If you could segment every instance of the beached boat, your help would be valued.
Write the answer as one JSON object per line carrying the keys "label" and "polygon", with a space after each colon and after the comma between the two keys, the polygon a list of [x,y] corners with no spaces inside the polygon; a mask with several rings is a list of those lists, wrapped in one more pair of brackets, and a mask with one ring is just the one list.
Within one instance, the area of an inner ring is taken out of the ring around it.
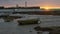
{"label": "beached boat", "polygon": [[27,25],[34,24],[38,24],[38,22],[39,20],[35,18],[24,18],[16,21],[19,23],[17,24],[22,25]]}

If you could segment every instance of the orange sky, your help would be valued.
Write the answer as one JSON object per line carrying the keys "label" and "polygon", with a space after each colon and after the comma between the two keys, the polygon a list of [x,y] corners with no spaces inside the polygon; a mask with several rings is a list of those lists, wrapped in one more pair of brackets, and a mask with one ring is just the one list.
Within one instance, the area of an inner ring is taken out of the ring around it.
{"label": "orange sky", "polygon": [[[39,6],[41,8],[47,8],[51,9],[56,8],[60,8],[59,6],[47,5],[49,4],[45,5],[27,5],[30,6]],[[15,7],[17,5],[5,5],[5,7]],[[18,5],[21,6],[26,6],[24,5]]]}
{"label": "orange sky", "polygon": [[[30,5],[28,4],[27,6],[40,6],[42,8],[50,8],[48,9],[56,8],[60,8],[60,6],[56,5],[58,6],[51,4],[45,4],[41,3],[43,4],[38,4]],[[6,4],[3,6],[8,7],[15,7],[16,5],[16,4],[14,5],[10,4]],[[18,4],[20,6],[24,6],[26,5],[20,5]]]}

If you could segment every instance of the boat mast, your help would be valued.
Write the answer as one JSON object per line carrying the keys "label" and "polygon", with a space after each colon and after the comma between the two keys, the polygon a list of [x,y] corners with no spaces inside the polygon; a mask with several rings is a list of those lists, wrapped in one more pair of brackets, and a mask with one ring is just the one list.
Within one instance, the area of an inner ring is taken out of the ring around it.
{"label": "boat mast", "polygon": [[16,8],[20,7],[18,6],[20,5],[16,4]]}
{"label": "boat mast", "polygon": [[27,1],[25,1],[25,7],[27,7]]}
{"label": "boat mast", "polygon": [[14,12],[18,10],[19,6],[17,3],[16,6],[14,10]]}

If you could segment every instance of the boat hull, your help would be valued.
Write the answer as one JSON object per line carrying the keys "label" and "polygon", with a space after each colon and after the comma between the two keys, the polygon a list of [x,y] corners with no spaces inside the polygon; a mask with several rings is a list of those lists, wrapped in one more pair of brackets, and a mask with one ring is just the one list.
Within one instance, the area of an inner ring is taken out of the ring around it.
{"label": "boat hull", "polygon": [[38,24],[38,20],[34,19],[30,19],[32,20],[18,20],[18,24],[21,25],[27,25],[34,24]]}

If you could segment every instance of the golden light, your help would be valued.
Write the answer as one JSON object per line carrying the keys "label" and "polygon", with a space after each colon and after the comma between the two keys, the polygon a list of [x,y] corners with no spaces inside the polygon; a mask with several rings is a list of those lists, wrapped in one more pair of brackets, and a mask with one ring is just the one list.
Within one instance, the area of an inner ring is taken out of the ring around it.
{"label": "golden light", "polygon": [[46,9],[51,9],[51,7],[40,7]]}
{"label": "golden light", "polygon": [[44,7],[45,11],[50,11],[50,7]]}
{"label": "golden light", "polygon": [[49,10],[49,8],[44,8],[45,10]]}
{"label": "golden light", "polygon": [[50,5],[45,5],[40,7],[43,8],[46,10],[48,10],[52,8],[52,6]]}
{"label": "golden light", "polygon": [[49,7],[42,7],[40,8],[44,8],[45,11],[50,11],[51,8]]}

